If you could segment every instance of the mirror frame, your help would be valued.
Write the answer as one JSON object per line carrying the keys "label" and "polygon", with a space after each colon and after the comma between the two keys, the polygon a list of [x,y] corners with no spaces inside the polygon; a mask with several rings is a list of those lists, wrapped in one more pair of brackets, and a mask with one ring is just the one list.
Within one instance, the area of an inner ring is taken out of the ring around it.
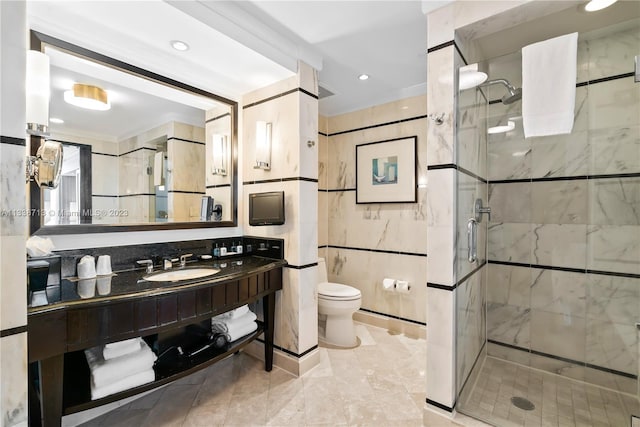
{"label": "mirror frame", "polygon": [[[159,84],[213,99],[219,102],[229,105],[231,117],[231,163],[229,167],[231,175],[231,195],[230,208],[233,209],[231,221],[205,222],[201,221],[164,223],[104,224],[87,224],[42,226],[40,215],[30,214],[29,234],[48,235],[98,233],[138,231],[153,231],[158,230],[233,227],[238,225],[238,175],[237,171],[238,143],[238,103],[234,101],[118,60],[30,29],[30,49],[43,52],[46,44],[68,52],[73,55],[90,60],[126,73],[146,79]],[[39,212],[42,205],[42,195],[40,187],[34,182],[29,182],[29,213]],[[34,155],[43,139],[42,137],[30,135],[30,153]]]}

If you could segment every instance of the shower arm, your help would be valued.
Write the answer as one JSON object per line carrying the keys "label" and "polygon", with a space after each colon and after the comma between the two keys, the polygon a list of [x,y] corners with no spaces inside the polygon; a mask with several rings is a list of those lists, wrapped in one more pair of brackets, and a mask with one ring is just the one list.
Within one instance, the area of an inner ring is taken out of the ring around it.
{"label": "shower arm", "polygon": [[479,87],[483,87],[497,84],[501,84],[506,87],[510,94],[514,96],[516,88],[510,84],[507,80],[503,79],[495,79],[493,80],[489,80],[477,86]]}

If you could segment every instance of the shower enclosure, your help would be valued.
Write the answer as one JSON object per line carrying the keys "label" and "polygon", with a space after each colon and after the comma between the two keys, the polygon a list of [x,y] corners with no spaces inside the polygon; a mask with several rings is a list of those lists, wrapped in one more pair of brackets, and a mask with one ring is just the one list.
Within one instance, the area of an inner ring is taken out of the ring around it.
{"label": "shower enclosure", "polygon": [[[524,139],[520,103],[516,93],[521,84],[521,51],[486,60],[478,65],[497,83],[459,91],[457,103],[457,153],[461,172],[457,185],[457,272],[461,282],[456,302],[456,345],[457,411],[496,425],[579,425],[630,426],[632,415],[640,416],[638,373],[640,305],[640,83],[634,83],[634,56],[640,54],[640,19],[636,18],[579,33],[574,127],[572,134]],[[490,218],[483,214],[475,226],[478,235],[468,235],[477,198],[492,209]],[[477,243],[477,260],[469,262],[470,244]],[[503,133],[487,133],[490,128],[502,126]],[[457,65],[464,66],[463,58],[458,55]],[[508,121],[516,126],[509,131]]]}

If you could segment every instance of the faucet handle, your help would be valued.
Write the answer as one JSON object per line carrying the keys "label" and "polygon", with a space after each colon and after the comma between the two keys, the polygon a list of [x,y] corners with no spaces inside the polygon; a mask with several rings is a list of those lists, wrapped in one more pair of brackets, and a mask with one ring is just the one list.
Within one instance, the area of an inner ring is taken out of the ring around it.
{"label": "faucet handle", "polygon": [[153,272],[153,261],[150,259],[146,259],[142,260],[135,261],[140,265],[146,265],[146,272],[149,273]]}
{"label": "faucet handle", "polygon": [[184,254],[180,256],[180,266],[183,267],[186,265],[186,259],[193,256],[194,255],[190,253],[188,254]]}

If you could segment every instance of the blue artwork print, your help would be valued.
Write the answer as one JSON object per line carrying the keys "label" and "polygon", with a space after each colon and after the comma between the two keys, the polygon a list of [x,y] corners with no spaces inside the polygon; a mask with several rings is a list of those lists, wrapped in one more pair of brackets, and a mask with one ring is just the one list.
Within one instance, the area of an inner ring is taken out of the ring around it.
{"label": "blue artwork print", "polygon": [[391,156],[372,159],[372,185],[396,184],[398,175],[397,162],[397,156]]}

